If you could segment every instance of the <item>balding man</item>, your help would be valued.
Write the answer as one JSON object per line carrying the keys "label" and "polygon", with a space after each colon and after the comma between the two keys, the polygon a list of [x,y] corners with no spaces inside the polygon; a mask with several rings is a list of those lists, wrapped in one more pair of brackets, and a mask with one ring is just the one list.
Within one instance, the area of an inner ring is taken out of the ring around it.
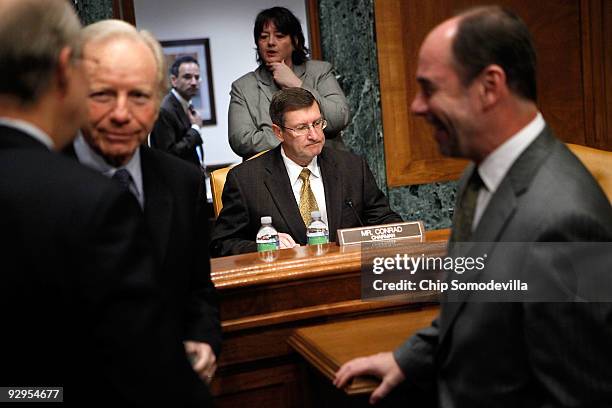
{"label": "balding man", "polygon": [[[486,242],[488,257],[483,270],[471,276],[479,283],[533,274],[553,276],[546,285],[563,285],[566,278],[574,278],[586,285],[606,285],[608,281],[589,282],[590,270],[577,268],[572,271],[575,275],[562,275],[569,265],[561,265],[554,245],[536,246],[538,242],[568,243],[590,241],[612,241],[612,208],[594,179],[564,145],[554,137],[536,106],[536,55],[528,29],[515,14],[499,7],[484,7],[469,10],[440,24],[426,38],[419,52],[417,79],[421,87],[412,104],[413,113],[423,117],[433,126],[435,138],[444,154],[473,160],[460,183],[457,207],[448,254],[454,257],[466,256],[473,242]],[[354,360],[342,366],[336,375],[335,385],[342,388],[354,375],[369,374],[381,377],[382,383],[371,395],[371,402],[377,402],[401,382],[430,391],[440,407],[612,407],[612,354],[609,347],[612,336],[612,308],[609,303],[578,303],[571,292],[566,302],[548,303],[536,298],[531,302],[503,303],[471,301],[479,294],[469,293],[442,303],[440,315],[430,327],[419,332],[396,350]],[[611,265],[610,252],[601,254]],[[574,264],[581,259],[569,259]],[[528,244],[513,245],[504,242]]]}
{"label": "balding man", "polygon": [[2,261],[0,283],[0,320],[3,325],[0,353],[0,382],[1,386],[55,389],[62,386],[64,400],[77,406],[96,404],[107,406],[171,406],[206,405],[209,399],[207,389],[194,374],[184,356],[180,340],[168,327],[152,276],[155,266],[144,224],[137,203],[111,181],[56,153],[70,142],[86,118],[86,100],[88,89],[84,67],[97,62],[82,60],[80,24],[69,3],[64,0],[3,0],[0,4],[0,170],[0,253]]}
{"label": "balding man", "polygon": [[90,88],[87,102],[88,121],[73,144],[71,153],[83,164],[117,181],[134,196],[142,208],[158,259],[163,267],[156,277],[170,306],[172,319],[180,331],[186,352],[192,360],[194,369],[204,381],[210,382],[216,368],[216,359],[221,347],[221,333],[215,289],[210,279],[210,265],[207,247],[207,218],[205,208],[204,184],[199,170],[185,161],[150,148],[143,144],[152,129],[158,114],[164,81],[163,57],[160,45],[149,33],[137,31],[133,26],[118,20],[106,20],[84,27],[83,58],[97,62],[88,69]]}

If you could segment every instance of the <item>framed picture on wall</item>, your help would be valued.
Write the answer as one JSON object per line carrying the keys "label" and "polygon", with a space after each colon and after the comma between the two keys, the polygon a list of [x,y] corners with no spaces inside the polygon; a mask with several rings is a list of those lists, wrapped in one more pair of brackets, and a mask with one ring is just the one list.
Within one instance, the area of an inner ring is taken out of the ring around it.
{"label": "framed picture on wall", "polygon": [[198,61],[200,70],[200,93],[192,98],[192,103],[202,118],[204,125],[212,125],[216,124],[216,116],[210,56],[209,39],[205,38],[201,39],[161,41],[168,68],[170,67],[176,58],[185,55],[189,55],[193,57]]}

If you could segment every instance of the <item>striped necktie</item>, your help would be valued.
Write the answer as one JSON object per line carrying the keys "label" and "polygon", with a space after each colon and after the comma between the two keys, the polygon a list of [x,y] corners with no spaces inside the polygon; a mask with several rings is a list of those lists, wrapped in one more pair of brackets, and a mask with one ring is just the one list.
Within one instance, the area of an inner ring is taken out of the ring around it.
{"label": "striped necktie", "polygon": [[122,169],[118,169],[112,176],[112,179],[116,181],[120,186],[123,190],[130,192],[130,187],[132,180],[132,178],[130,174],[125,168],[120,168]]}

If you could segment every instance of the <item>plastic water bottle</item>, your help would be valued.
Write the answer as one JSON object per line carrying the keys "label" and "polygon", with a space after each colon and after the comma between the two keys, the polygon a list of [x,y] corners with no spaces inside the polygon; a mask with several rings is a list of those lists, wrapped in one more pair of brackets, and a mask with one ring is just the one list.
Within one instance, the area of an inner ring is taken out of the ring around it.
{"label": "plastic water bottle", "polygon": [[256,237],[257,249],[258,252],[264,252],[275,251],[279,249],[279,238],[277,230],[272,226],[272,218],[269,216],[261,217],[261,226],[258,232]]}
{"label": "plastic water bottle", "polygon": [[325,244],[329,243],[329,231],[327,226],[321,219],[321,215],[320,211],[311,211],[311,221],[307,228],[307,241],[308,245],[318,245]]}

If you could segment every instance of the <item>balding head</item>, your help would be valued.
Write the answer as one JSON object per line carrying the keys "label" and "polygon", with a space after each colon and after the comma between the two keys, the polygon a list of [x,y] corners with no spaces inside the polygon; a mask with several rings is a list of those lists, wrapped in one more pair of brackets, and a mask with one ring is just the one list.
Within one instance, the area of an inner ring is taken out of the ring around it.
{"label": "balding head", "polygon": [[455,157],[469,158],[479,163],[502,143],[532,120],[537,112],[535,104],[535,53],[527,30],[523,23],[511,13],[498,7],[481,7],[469,10],[443,22],[429,33],[420,49],[416,74],[421,90],[417,94],[411,107],[413,113],[424,117],[434,127],[434,136],[443,154]]}
{"label": "balding head", "polygon": [[458,71],[464,85],[468,85],[486,67],[494,64],[502,68],[505,74],[508,87],[516,96],[535,102],[537,97],[536,74],[537,56],[531,35],[525,23],[513,12],[505,8],[497,6],[486,6],[469,9],[458,15],[458,23],[457,32],[452,45],[453,56]]}

